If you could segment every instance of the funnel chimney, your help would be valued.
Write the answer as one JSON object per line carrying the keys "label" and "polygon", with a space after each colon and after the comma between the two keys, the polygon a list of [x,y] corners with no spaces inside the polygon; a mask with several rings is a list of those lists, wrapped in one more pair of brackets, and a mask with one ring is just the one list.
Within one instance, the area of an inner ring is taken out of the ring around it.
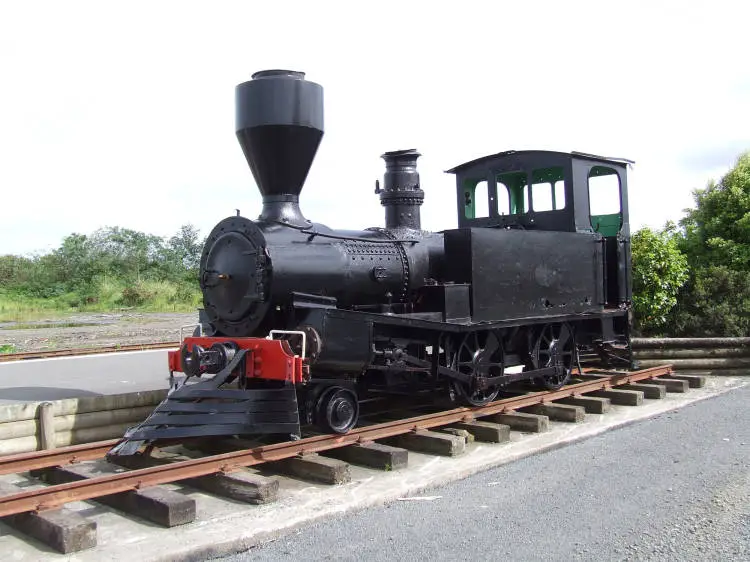
{"label": "funnel chimney", "polygon": [[409,228],[410,229],[421,230],[420,208],[424,199],[424,193],[420,186],[420,180],[417,168],[417,160],[421,155],[414,149],[385,152],[381,157],[385,160],[386,166],[384,177],[384,187],[375,191],[379,194],[381,203],[385,208],[385,225],[387,229]]}
{"label": "funnel chimney", "polygon": [[253,74],[250,81],[239,84],[236,88],[236,133],[244,154],[263,198],[263,210],[258,220],[271,222],[275,221],[298,225],[309,225],[299,209],[299,196],[323,135],[323,88],[319,85],[304,79],[305,73],[286,70],[267,70]]}

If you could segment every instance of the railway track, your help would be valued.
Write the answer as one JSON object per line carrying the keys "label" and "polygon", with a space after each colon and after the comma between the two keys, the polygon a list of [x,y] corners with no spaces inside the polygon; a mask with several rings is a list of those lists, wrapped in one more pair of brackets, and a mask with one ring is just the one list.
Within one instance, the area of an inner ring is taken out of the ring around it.
{"label": "railway track", "polygon": [[[43,451],[0,457],[0,475],[33,475],[35,486],[31,489],[2,487],[0,502],[0,517],[7,521],[17,517],[42,517],[47,513],[64,511],[67,503],[85,500],[104,502],[118,497],[123,501],[113,504],[124,510],[133,504],[133,495],[141,495],[166,484],[180,482],[232,497],[226,490],[245,483],[255,490],[243,498],[257,499],[264,494],[257,489],[264,486],[261,476],[250,476],[244,468],[263,465],[270,470],[291,471],[299,477],[320,480],[323,473],[332,474],[336,462],[346,464],[341,458],[356,464],[375,466],[393,462],[394,452],[411,450],[445,455],[445,445],[472,435],[479,441],[502,442],[503,426],[508,436],[510,430],[533,431],[528,424],[541,418],[581,422],[584,412],[601,413],[596,405],[606,403],[638,405],[644,398],[660,398],[667,392],[685,392],[688,387],[702,387],[704,378],[673,375],[669,365],[632,372],[605,372],[588,369],[576,374],[574,382],[556,391],[526,393],[501,399],[482,407],[463,407],[397,419],[373,420],[345,435],[314,435],[300,440],[244,448],[241,440],[213,441],[214,449],[224,447],[225,452],[190,457],[157,450],[150,456],[125,457],[118,461],[127,467],[112,465],[112,470],[81,471],[90,463],[109,464],[104,457],[118,439]],[[216,484],[222,477],[231,481],[226,488]],[[41,481],[55,483],[42,486]],[[543,413],[528,413],[529,409]],[[162,520],[161,525],[172,526]]]}
{"label": "railway track", "polygon": [[163,342],[109,346],[87,348],[43,351],[0,354],[0,363],[5,362],[63,357],[78,356],[97,354],[137,351],[166,349],[170,349],[179,347],[179,342]]}

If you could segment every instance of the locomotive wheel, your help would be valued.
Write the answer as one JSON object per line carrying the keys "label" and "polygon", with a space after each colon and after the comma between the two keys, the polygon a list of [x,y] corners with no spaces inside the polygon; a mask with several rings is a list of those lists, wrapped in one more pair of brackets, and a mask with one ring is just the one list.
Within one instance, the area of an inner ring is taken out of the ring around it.
{"label": "locomotive wheel", "polygon": [[451,368],[473,377],[473,381],[469,383],[454,381],[453,388],[462,401],[473,406],[481,406],[495,400],[501,388],[497,385],[484,387],[482,379],[491,377],[502,376],[504,372],[504,351],[502,343],[495,332],[477,332],[466,333],[459,346],[453,358]]}
{"label": "locomotive wheel", "polygon": [[560,324],[549,324],[544,326],[539,333],[534,344],[531,355],[534,368],[538,369],[550,367],[555,367],[555,374],[542,377],[536,380],[545,389],[554,390],[558,389],[568,382],[574,362],[576,349],[574,336],[571,326],[567,323]]}
{"label": "locomotive wheel", "polygon": [[358,419],[359,411],[359,406],[356,395],[351,391],[339,386],[332,386],[324,391],[320,396],[316,404],[315,415],[315,423],[324,430],[339,434],[344,434],[351,430],[355,425]]}

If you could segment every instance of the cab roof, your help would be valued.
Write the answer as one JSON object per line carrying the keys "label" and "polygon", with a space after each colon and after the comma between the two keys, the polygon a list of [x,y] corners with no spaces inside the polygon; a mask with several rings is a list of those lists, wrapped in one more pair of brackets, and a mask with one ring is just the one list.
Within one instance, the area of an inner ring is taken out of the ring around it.
{"label": "cab roof", "polygon": [[577,159],[594,161],[614,165],[618,165],[622,166],[636,163],[629,159],[614,157],[606,157],[575,151],[569,153],[557,151],[539,150],[510,150],[478,158],[461,164],[451,169],[445,171],[445,173],[456,173],[461,171],[483,163],[501,159],[515,155],[555,156],[559,157],[561,156],[569,158],[573,160]]}

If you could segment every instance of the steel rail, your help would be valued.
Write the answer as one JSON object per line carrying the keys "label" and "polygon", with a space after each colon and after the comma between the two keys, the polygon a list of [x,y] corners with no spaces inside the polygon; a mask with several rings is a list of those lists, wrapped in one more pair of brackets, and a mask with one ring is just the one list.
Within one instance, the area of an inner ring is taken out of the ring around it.
{"label": "steel rail", "polygon": [[108,451],[122,439],[114,439],[63,447],[59,448],[0,456],[0,475],[20,473],[55,466],[63,466],[89,460],[96,460],[104,457]]}
{"label": "steel rail", "polygon": [[[95,460],[103,458],[109,450],[121,440],[117,438],[108,440],[62,447],[46,450],[36,451],[0,456],[0,475],[21,473],[56,466],[63,466],[89,460]],[[598,370],[590,368],[583,368],[583,374],[594,374]],[[524,396],[541,396],[547,393],[542,392]],[[578,388],[569,384],[565,389]],[[537,400],[536,404],[544,400]],[[603,374],[602,378],[609,376]],[[501,403],[501,400],[494,403]]]}
{"label": "steel rail", "polygon": [[0,363],[27,360],[90,355],[95,354],[113,353],[131,351],[140,351],[164,349],[179,348],[180,342],[159,342],[139,344],[131,344],[119,346],[109,346],[75,349],[52,350],[32,352],[20,352],[16,353],[0,354]]}
{"label": "steel rail", "polygon": [[226,473],[245,467],[316,452],[323,451],[462,421],[467,421],[536,404],[549,402],[567,397],[670,374],[672,370],[671,364],[638,371],[611,375],[602,371],[602,378],[569,385],[559,390],[532,393],[496,401],[482,407],[461,407],[452,410],[358,428],[344,435],[322,435],[310,437],[301,440],[274,444],[178,462],[25,491],[0,498],[0,517],[26,512],[53,509],[70,502],[90,499],[116,493],[139,489],[220,472]]}

